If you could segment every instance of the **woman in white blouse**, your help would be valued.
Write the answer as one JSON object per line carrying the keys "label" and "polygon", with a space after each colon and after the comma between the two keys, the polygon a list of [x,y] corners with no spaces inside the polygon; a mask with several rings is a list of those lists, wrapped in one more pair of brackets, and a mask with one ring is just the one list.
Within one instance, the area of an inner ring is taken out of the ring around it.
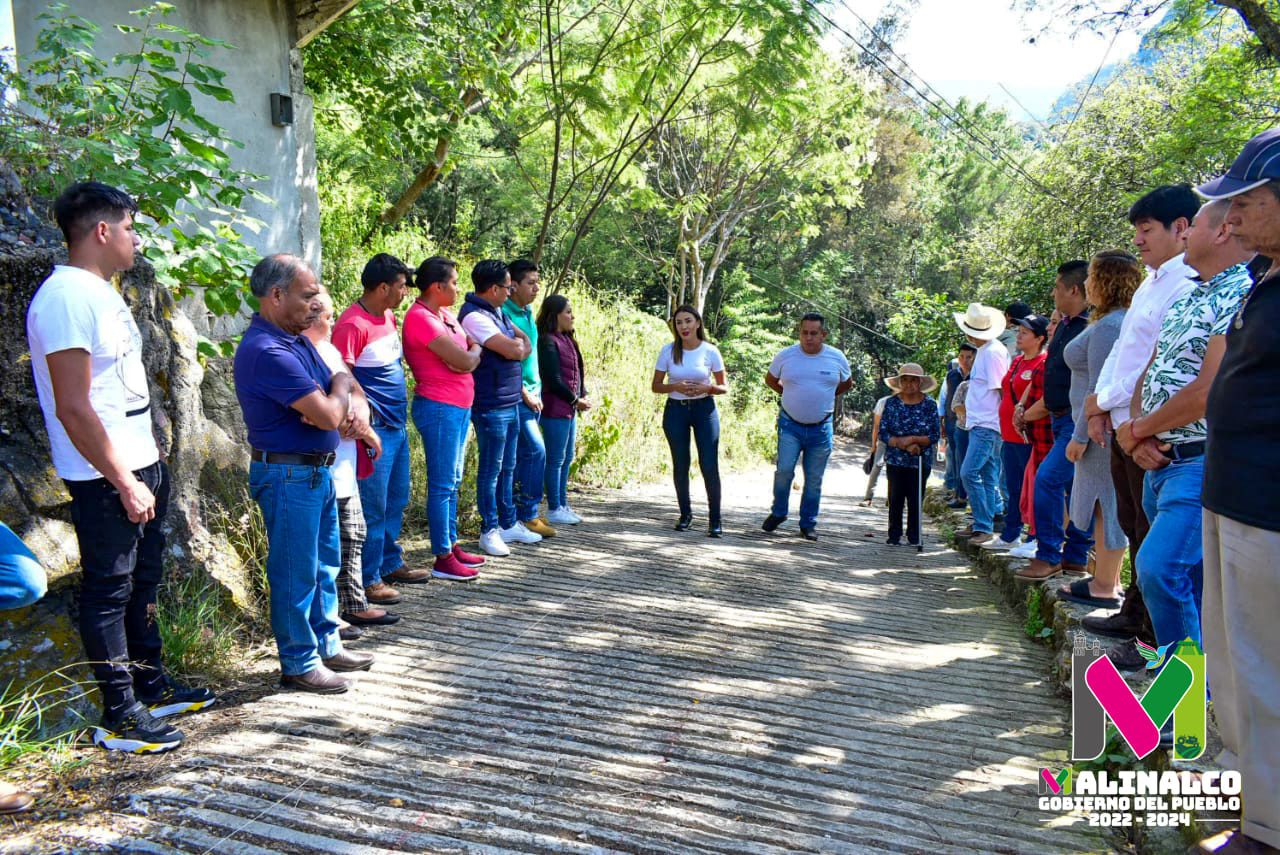
{"label": "woman in white blouse", "polygon": [[673,457],[673,477],[680,513],[675,529],[683,532],[691,527],[693,518],[689,489],[689,471],[691,463],[690,431],[698,448],[699,464],[707,492],[709,524],[708,533],[711,537],[722,537],[721,488],[718,466],[719,416],[712,396],[727,392],[727,381],[723,360],[717,348],[706,340],[701,316],[692,306],[678,307],[672,316],[673,342],[663,346],[658,357],[652,382],[652,392],[668,396],[663,419],[663,427]]}

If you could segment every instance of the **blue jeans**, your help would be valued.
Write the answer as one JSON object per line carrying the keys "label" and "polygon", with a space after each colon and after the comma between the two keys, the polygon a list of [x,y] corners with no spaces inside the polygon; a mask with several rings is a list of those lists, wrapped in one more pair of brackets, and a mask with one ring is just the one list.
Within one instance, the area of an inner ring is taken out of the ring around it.
{"label": "blue jeans", "polygon": [[1158,645],[1163,645],[1190,638],[1200,643],[1202,639],[1200,618],[1203,583],[1202,505],[1201,500],[1205,458],[1200,457],[1174,462],[1164,468],[1145,473],[1143,507],[1152,527],[1137,554],[1139,587],[1151,618]]}
{"label": "blue jeans", "polygon": [[990,533],[994,531],[993,517],[998,511],[1000,500],[998,481],[1000,469],[999,464],[1002,442],[999,432],[986,427],[978,427],[970,430],[969,444],[961,472],[974,518],[973,531]]}
{"label": "blue jeans", "polygon": [[1034,506],[1038,559],[1054,566],[1064,563],[1087,565],[1089,549],[1093,546],[1092,533],[1094,520],[1090,519],[1086,528],[1082,530],[1072,522],[1067,523],[1064,533],[1065,508],[1070,496],[1074,474],[1074,465],[1066,457],[1066,450],[1074,430],[1074,421],[1069,414],[1052,417],[1053,446],[1038,468],[1035,483]]}
{"label": "blue jeans", "polygon": [[833,443],[833,426],[830,417],[818,425],[802,425],[780,411],[777,423],[778,443],[777,463],[774,478],[772,516],[785,518],[788,514],[789,496],[797,464],[803,454],[804,485],[801,496],[799,526],[808,529],[815,528],[820,505],[822,482]]}
{"label": "blue jeans", "polygon": [[454,406],[415,395],[412,405],[412,419],[422,439],[427,473],[426,509],[433,555],[446,555],[458,540],[458,499],[463,477],[465,456],[464,452],[471,409]]}
{"label": "blue jeans", "polygon": [[20,538],[5,525],[0,522],[0,610],[20,608],[31,604],[43,597],[47,589],[46,573],[34,555],[25,545]]}
{"label": "blue jeans", "polygon": [[958,499],[967,500],[968,494],[961,476],[962,469],[969,445],[970,434],[968,430],[957,427],[954,430],[954,436],[953,442],[954,454],[948,456],[955,457],[956,473],[956,493]]}
{"label": "blue jeans", "polygon": [[404,511],[408,503],[410,492],[410,460],[407,425],[396,428],[386,426],[375,417],[373,427],[382,441],[382,454],[374,464],[373,474],[357,482],[367,531],[362,554],[362,576],[365,587],[373,584],[403,566],[403,550],[398,542],[401,532]]}
{"label": "blue jeans", "polygon": [[337,655],[342,649],[338,634],[338,606],[336,580],[342,560],[336,496],[329,467],[261,463],[251,461],[249,472],[250,491],[262,511],[269,544],[266,573],[269,586],[270,620],[285,676],[305,674],[321,664],[321,660]]}
{"label": "blue jeans", "polygon": [[573,459],[576,434],[576,417],[562,418],[550,418],[544,417],[541,421],[546,450],[546,460],[544,482],[548,508],[552,510],[567,507],[567,484]]}
{"label": "blue jeans", "polygon": [[944,488],[954,492],[959,488],[960,480],[960,461],[956,453],[957,449],[955,439],[956,428],[953,421],[944,431],[944,438],[947,443],[947,451],[944,472]]}
{"label": "blue jeans", "polygon": [[671,451],[673,463],[673,481],[680,512],[684,516],[692,513],[689,483],[691,461],[690,434],[691,430],[698,450],[699,464],[707,494],[709,524],[714,525],[721,523],[721,485],[718,464],[718,446],[720,431],[720,421],[714,399],[709,397],[688,401],[668,399],[663,416],[663,429]]}
{"label": "blue jeans", "polygon": [[542,496],[546,464],[546,451],[543,435],[539,427],[540,416],[522,402],[518,406],[519,431],[518,435],[514,490],[517,518],[521,520],[531,520],[538,516],[539,506]]}
{"label": "blue jeans", "polygon": [[472,410],[471,419],[476,431],[478,454],[477,485],[477,506],[482,519],[482,533],[497,528],[507,529],[515,525],[517,518],[513,494],[513,487],[519,429],[518,406],[512,406],[483,412]]}
{"label": "blue jeans", "polygon": [[1003,446],[1003,466],[1004,480],[1009,498],[1006,506],[1004,527],[1000,538],[1006,542],[1012,542],[1021,535],[1023,524],[1020,507],[1023,478],[1031,456],[1032,446],[1028,443],[1005,442]]}

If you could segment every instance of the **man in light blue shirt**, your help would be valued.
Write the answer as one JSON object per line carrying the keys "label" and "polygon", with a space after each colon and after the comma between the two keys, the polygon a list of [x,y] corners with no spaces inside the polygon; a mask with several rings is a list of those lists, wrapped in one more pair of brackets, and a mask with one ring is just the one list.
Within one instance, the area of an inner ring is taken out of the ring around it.
{"label": "man in light blue shirt", "polygon": [[761,527],[771,533],[787,518],[789,495],[797,464],[803,454],[804,484],[800,506],[800,532],[807,540],[818,540],[815,530],[821,495],[822,480],[833,443],[832,419],[836,397],[848,391],[853,386],[848,359],[837,349],[825,344],[827,333],[824,317],[816,312],[803,315],[799,327],[799,343],[785,348],[774,357],[764,383],[782,396],[777,426],[778,446],[773,507]]}

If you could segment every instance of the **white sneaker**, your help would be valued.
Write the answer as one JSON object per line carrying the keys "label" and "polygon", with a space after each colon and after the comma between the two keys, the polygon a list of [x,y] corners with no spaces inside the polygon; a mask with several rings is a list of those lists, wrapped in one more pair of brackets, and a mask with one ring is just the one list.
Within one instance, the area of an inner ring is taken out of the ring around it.
{"label": "white sneaker", "polygon": [[510,556],[510,551],[503,539],[499,529],[495,528],[483,533],[479,539],[479,545],[482,550],[492,556],[501,557]]}
{"label": "white sneaker", "polygon": [[1008,552],[1010,556],[1016,558],[1023,558],[1030,559],[1036,557],[1037,548],[1037,544],[1035,540],[1028,540]]}
{"label": "white sneaker", "polygon": [[1005,541],[999,537],[995,537],[981,545],[983,549],[994,551],[1012,550],[1022,545],[1021,537],[1012,542]]}
{"label": "white sneaker", "polygon": [[580,522],[580,518],[568,511],[567,508],[561,507],[549,511],[546,516],[547,521],[554,525],[574,525]]}
{"label": "white sneaker", "polygon": [[531,531],[524,526],[522,522],[517,521],[512,527],[500,530],[500,538],[505,543],[526,543],[530,544],[539,542],[543,539],[541,535]]}
{"label": "white sneaker", "polygon": [[566,504],[561,509],[574,519],[574,524],[578,524],[583,521],[580,515],[573,511],[571,507]]}

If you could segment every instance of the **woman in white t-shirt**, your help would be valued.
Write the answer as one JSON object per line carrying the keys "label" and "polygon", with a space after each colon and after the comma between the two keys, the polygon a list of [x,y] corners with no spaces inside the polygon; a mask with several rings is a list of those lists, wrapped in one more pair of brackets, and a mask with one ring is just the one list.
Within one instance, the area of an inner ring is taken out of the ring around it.
{"label": "woman in white t-shirt", "polygon": [[678,307],[671,318],[674,341],[663,346],[658,357],[652,381],[652,392],[668,396],[663,419],[663,427],[673,457],[673,477],[680,513],[675,529],[683,532],[691,527],[693,518],[689,488],[689,471],[691,463],[690,431],[698,448],[699,466],[706,486],[709,522],[708,534],[712,537],[722,537],[721,488],[718,465],[719,416],[712,396],[727,392],[727,382],[723,360],[717,348],[705,340],[701,316],[692,306]]}
{"label": "woman in white t-shirt", "polygon": [[[362,406],[365,413],[362,430],[358,436],[345,429],[331,470],[338,508],[341,551],[341,564],[336,584],[339,600],[342,640],[356,640],[361,634],[360,626],[393,624],[399,620],[399,616],[372,604],[367,600],[362,581],[361,556],[366,533],[365,523],[357,485],[358,455],[364,451],[357,444],[358,438],[381,453],[380,437],[368,424],[368,405],[361,394],[352,396],[352,406]],[[330,295],[323,290],[318,297],[323,305],[322,313],[303,333],[313,344],[332,374],[349,371],[336,348],[329,339],[333,324],[334,308]]]}

